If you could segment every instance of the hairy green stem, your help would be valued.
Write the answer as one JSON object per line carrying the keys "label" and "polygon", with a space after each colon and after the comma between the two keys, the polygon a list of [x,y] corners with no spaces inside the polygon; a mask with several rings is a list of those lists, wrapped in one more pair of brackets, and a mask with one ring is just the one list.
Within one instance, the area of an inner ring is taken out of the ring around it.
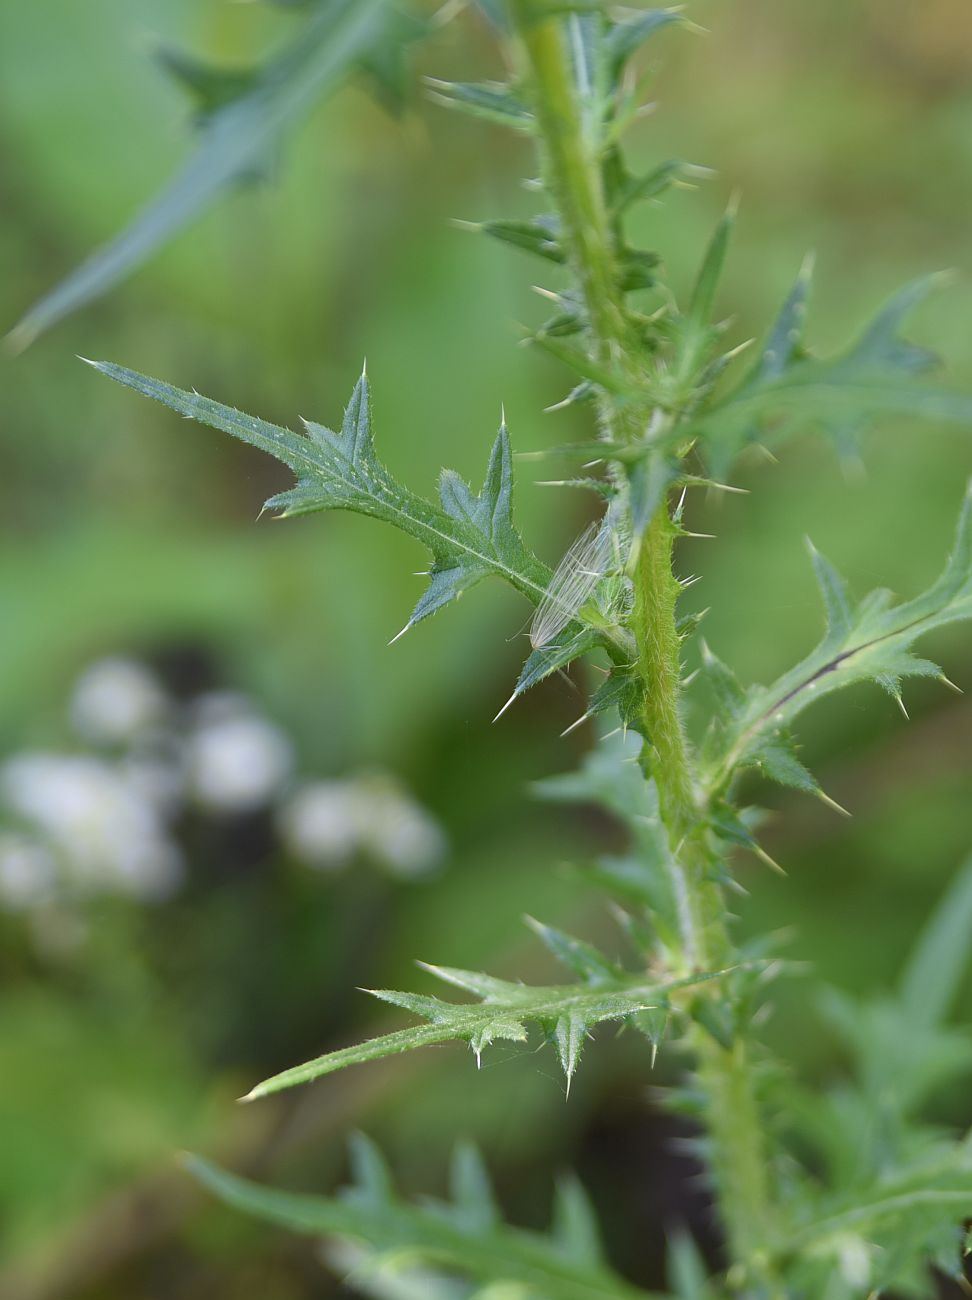
{"label": "hairy green stem", "polygon": [[513,0],[512,7],[538,90],[534,104],[548,156],[549,179],[553,187],[568,249],[590,316],[592,331],[607,359],[624,359],[629,353],[622,345],[626,331],[625,318],[617,299],[613,242],[607,209],[598,176],[597,140],[587,125],[569,70],[570,60],[563,24],[557,19],[534,19],[529,0]]}
{"label": "hairy green stem", "polygon": [[[635,600],[632,627],[637,645],[645,742],[642,765],[658,786],[661,813],[673,848],[673,885],[678,905],[683,967],[703,968],[728,964],[733,959],[721,889],[715,880],[693,765],[679,713],[680,651],[675,612],[679,586],[671,568],[675,530],[665,502],[640,540],[634,574]],[[571,265],[583,294],[596,356],[637,380],[644,364],[626,314],[618,277],[615,235],[604,198],[599,139],[577,86],[564,19],[539,13],[530,0],[510,0],[514,23],[523,45],[533,85],[533,104],[545,151],[545,178],[555,200]],[[690,1032],[706,1097],[712,1163],[732,1259],[731,1282],[773,1300],[783,1295],[770,1259],[773,1215],[769,1176],[747,1044],[738,1034],[728,1048],[699,1025]],[[616,403],[607,395],[600,402],[603,428],[627,440],[643,435],[653,411],[636,402]]]}

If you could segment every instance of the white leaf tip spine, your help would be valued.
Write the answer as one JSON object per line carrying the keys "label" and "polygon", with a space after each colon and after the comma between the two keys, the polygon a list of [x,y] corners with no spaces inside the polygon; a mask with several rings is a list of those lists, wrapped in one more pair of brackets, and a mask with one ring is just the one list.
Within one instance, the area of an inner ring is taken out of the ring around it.
{"label": "white leaf tip spine", "polygon": [[492,720],[494,724],[510,707],[518,697],[520,692],[516,689],[507,701],[497,713]]}

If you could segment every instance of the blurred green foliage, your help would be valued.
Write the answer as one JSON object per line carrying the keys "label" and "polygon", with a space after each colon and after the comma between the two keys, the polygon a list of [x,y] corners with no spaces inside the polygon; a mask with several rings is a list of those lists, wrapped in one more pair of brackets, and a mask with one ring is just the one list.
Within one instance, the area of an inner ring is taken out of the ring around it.
{"label": "blurred green foliage", "polygon": [[[376,763],[398,774],[447,827],[453,854],[435,886],[390,884],[364,872],[326,885],[267,867],[233,876],[241,832],[209,846],[222,880],[154,910],[98,905],[87,918],[89,938],[67,966],[38,960],[15,917],[0,922],[0,1296],[287,1300],[329,1292],[313,1251],[200,1205],[170,1163],[185,1145],[290,1185],[325,1190],[340,1172],[343,1130],[358,1125],[380,1136],[406,1188],[441,1188],[452,1136],[479,1139],[514,1219],[545,1224],[551,1169],[575,1162],[604,1211],[624,1200],[628,1233],[609,1232],[613,1258],[639,1282],[657,1283],[661,1265],[649,1248],[666,1222],[704,1222],[704,1204],[665,1145],[672,1132],[652,1110],[626,1040],[590,1056],[565,1108],[557,1068],[546,1058],[491,1059],[485,1080],[458,1047],[320,1085],[305,1097],[235,1113],[228,1100],[264,1074],[385,1024],[353,985],[412,987],[411,958],[548,978],[518,921],[521,910],[603,940],[611,931],[568,869],[611,835],[601,822],[529,802],[526,781],[570,767],[587,741],[557,735],[580,712],[578,696],[555,678],[489,726],[523,659],[525,604],[493,585],[388,648],[422,590],[420,547],[350,516],[256,522],[262,500],[289,483],[265,458],[98,381],[73,354],[110,358],[288,424],[298,413],[333,425],[366,352],[385,460],[407,483],[428,484],[444,463],[476,481],[502,400],[519,451],[585,438],[582,416],[540,414],[567,386],[557,363],[517,348],[516,321],[539,322],[524,258],[447,224],[525,212],[526,147],[423,101],[419,73],[456,79],[495,74],[497,54],[483,24],[468,14],[417,49],[409,105],[396,120],[354,83],[323,107],[290,143],[271,183],[231,195],[109,298],[71,318],[3,368],[0,708],[4,753],[70,744],[63,706],[77,672],[103,653],[207,657],[220,684],[249,692],[292,737],[304,771],[331,776]],[[972,208],[972,18],[965,0],[699,1],[690,15],[716,35],[665,33],[646,67],[659,108],[631,137],[638,162],[680,157],[719,167],[717,178],[639,214],[637,235],[664,252],[673,281],[683,284],[731,189],[744,197],[721,300],[740,341],[772,315],[809,247],[818,253],[810,336],[822,346],[842,345],[875,302],[915,275],[954,266],[960,284],[921,309],[910,334],[945,357],[955,384],[972,388],[968,216]],[[247,62],[288,29],[291,17],[269,6],[176,0],[0,6],[0,257],[6,325],[129,217],[185,153],[190,104],[150,57],[150,36],[227,63]],[[767,839],[788,880],[748,867],[739,926],[761,933],[800,918],[790,952],[853,990],[889,987],[918,925],[969,846],[972,709],[931,683],[908,688],[909,725],[877,690],[828,701],[801,726],[807,759],[854,820],[754,784],[754,795],[785,812]],[[890,582],[907,598],[937,574],[972,461],[968,432],[890,422],[867,438],[860,470],[842,468],[812,439],[789,448],[778,466],[752,456],[737,479],[751,495],[695,503],[694,527],[721,540],[686,542],[680,564],[705,578],[692,592],[713,648],[747,680],[771,679],[808,650],[819,630],[818,602],[800,537],[806,532],[861,592]],[[815,1080],[830,1076],[841,1049],[793,981],[766,1033]],[[551,562],[567,540],[553,521],[543,467],[520,474],[517,513],[527,542]],[[968,691],[960,638],[942,633],[929,650]],[[968,1098],[943,1096],[942,1113],[968,1122]]]}

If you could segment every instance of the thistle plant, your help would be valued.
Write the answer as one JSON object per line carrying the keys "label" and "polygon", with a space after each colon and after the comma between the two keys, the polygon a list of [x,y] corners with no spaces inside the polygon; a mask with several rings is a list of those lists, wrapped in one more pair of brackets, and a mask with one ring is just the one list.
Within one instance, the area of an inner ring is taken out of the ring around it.
{"label": "thistle plant", "polygon": [[[567,983],[539,988],[469,970],[424,966],[453,995],[377,990],[374,995],[404,1012],[403,1028],[291,1068],[251,1089],[254,1100],[348,1067],[450,1040],[468,1044],[476,1063],[496,1040],[548,1040],[569,1085],[590,1037],[606,1021],[643,1037],[646,1079],[656,1053],[676,1044],[686,1077],[670,1103],[693,1114],[725,1242],[726,1267],[712,1277],[688,1239],[671,1242],[668,1294],[694,1300],[733,1294],[763,1300],[933,1295],[932,1268],[961,1276],[962,1222],[972,1216],[972,1137],[945,1133],[921,1115],[932,1087],[972,1070],[970,1038],[947,1023],[972,933],[972,864],[963,870],[916,945],[892,998],[863,1004],[829,993],[823,1002],[853,1061],[853,1075],[833,1091],[807,1089],[787,1076],[758,1039],[758,1017],[784,967],[769,941],[740,945],[728,910],[740,854],[774,865],[759,842],[758,817],[739,798],[748,771],[831,803],[798,754],[795,729],[802,711],[822,696],[869,681],[901,701],[904,679],[945,675],[914,649],[926,632],[972,616],[972,495],[959,504],[953,549],[930,589],[898,604],[885,589],[855,599],[828,560],[809,548],[825,617],[820,643],[775,683],[745,687],[701,638],[697,620],[681,612],[677,551],[689,492],[730,490],[735,459],[750,445],[772,447],[812,427],[845,453],[868,423],[890,414],[972,425],[972,399],[936,386],[926,375],[935,358],[901,338],[904,315],[938,283],[934,276],[903,289],[837,356],[818,357],[804,341],[811,268],[807,261],[761,344],[744,350],[713,312],[735,208],[719,221],[688,293],[664,281],[659,254],[629,244],[626,218],[636,204],[656,200],[695,169],[669,159],[640,176],[626,164],[621,138],[639,110],[632,61],[645,42],[685,21],[676,9],[614,10],[593,0],[514,0],[486,5],[511,68],[507,83],[432,83],[438,102],[527,136],[536,144],[538,213],[531,220],[482,222],[482,233],[533,255],[548,274],[553,315],[530,339],[571,375],[566,399],[588,412],[590,438],[559,449],[578,466],[566,485],[590,489],[602,511],[553,572],[532,550],[515,523],[513,444],[504,420],[489,449],[481,488],[444,469],[434,496],[400,484],[381,461],[366,373],[359,377],[338,430],[307,420],[299,433],[111,363],[92,363],[105,375],[189,418],[245,441],[283,462],[297,481],[266,505],[286,517],[334,508],[371,515],[415,538],[429,551],[429,583],[402,631],[409,631],[487,577],[504,579],[534,607],[529,651],[509,701],[580,659],[600,667],[582,714],[600,735],[578,771],[540,784],[544,798],[601,803],[627,830],[628,849],[588,873],[622,918],[632,959],[624,967],[586,942],[537,922],[536,936],[564,965]],[[503,1226],[478,1155],[457,1151],[448,1205],[402,1202],[377,1151],[361,1138],[353,1145],[354,1186],[336,1199],[294,1195],[250,1183],[194,1158],[195,1175],[234,1206],[297,1230],[351,1241],[354,1262],[398,1261],[394,1294],[525,1296],[572,1300],[645,1295],[613,1272],[600,1250],[594,1213],[575,1182],[560,1186],[550,1236]],[[706,728],[689,738],[682,705],[702,683],[713,710]],[[319,4],[347,25],[346,5]],[[381,1275],[370,1270],[366,1290],[381,1294]]]}

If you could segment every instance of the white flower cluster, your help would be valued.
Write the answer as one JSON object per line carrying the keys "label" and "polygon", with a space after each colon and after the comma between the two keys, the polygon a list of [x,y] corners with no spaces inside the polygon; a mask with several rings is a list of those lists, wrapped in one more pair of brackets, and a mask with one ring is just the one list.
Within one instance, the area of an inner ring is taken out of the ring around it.
{"label": "white flower cluster", "polygon": [[204,694],[181,708],[144,664],[108,658],[91,666],[76,684],[69,707],[72,725],[89,750],[83,753],[22,752],[0,765],[0,908],[28,912],[51,903],[103,893],[122,894],[144,903],[164,899],[177,890],[189,867],[178,839],[179,818],[189,809],[216,818],[272,810],[286,851],[299,862],[322,871],[336,871],[363,854],[394,875],[418,876],[437,866],[445,854],[445,838],[438,824],[386,775],[368,775],[345,780],[294,782],[295,754],[289,738],[245,697],[227,693]]}
{"label": "white flower cluster", "polygon": [[317,781],[305,783],[282,805],[278,820],[285,845],[295,858],[322,871],[336,871],[344,867],[361,852],[398,876],[413,877],[424,875],[439,866],[446,853],[445,835],[436,821],[385,775],[371,774],[340,781]]}

